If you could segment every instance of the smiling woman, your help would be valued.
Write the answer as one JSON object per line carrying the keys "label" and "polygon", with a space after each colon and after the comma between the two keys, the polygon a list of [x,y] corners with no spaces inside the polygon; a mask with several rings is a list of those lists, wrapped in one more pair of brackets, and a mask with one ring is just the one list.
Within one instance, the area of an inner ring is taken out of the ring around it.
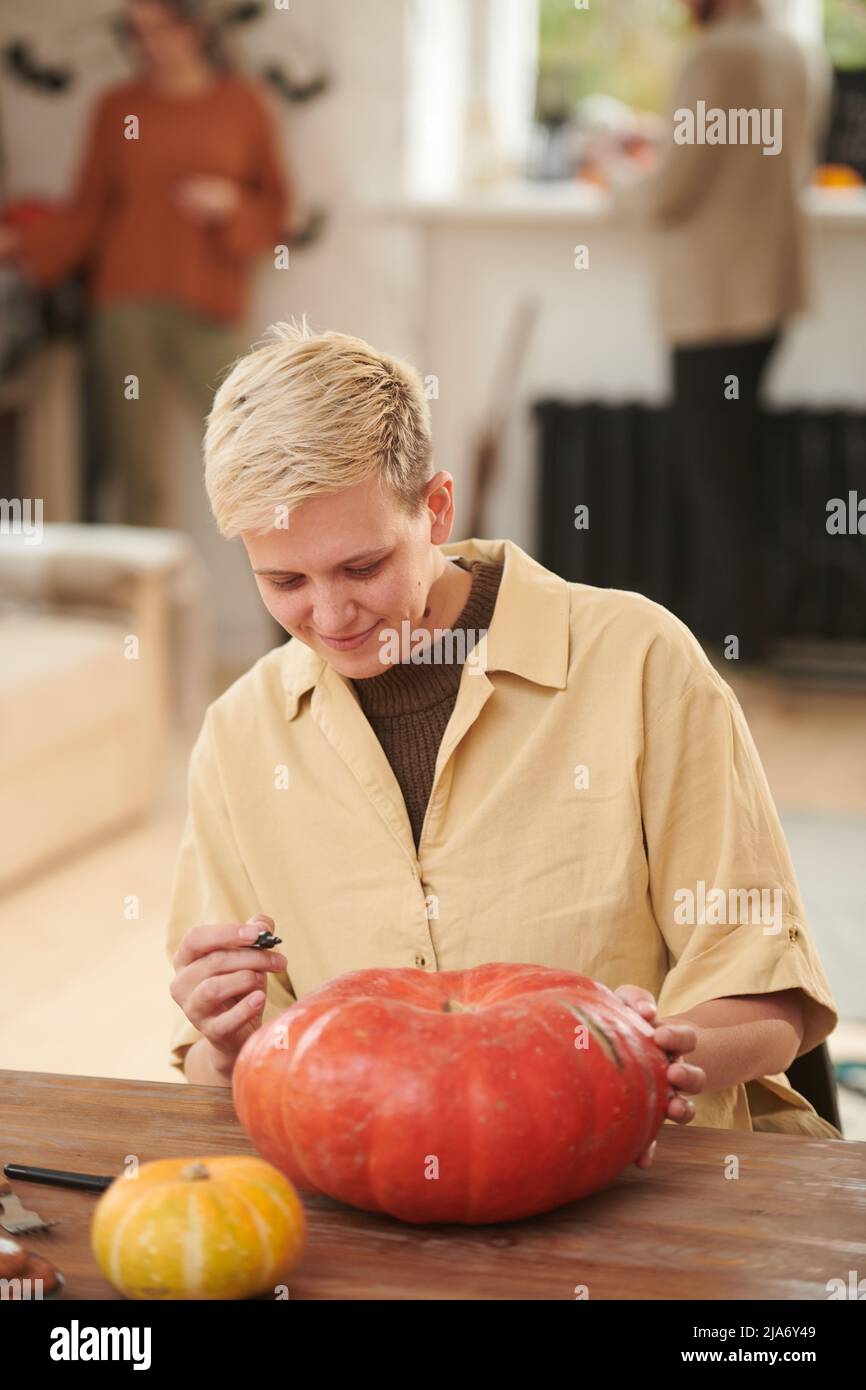
{"label": "smiling woman", "polygon": [[[356,338],[283,322],[233,368],[216,394],[205,437],[205,483],[222,534],[242,536],[264,604],[295,640],[271,651],[211,706],[190,763],[190,815],[177,867],[167,942],[175,970],[172,993],[184,1016],[174,1036],[173,1061],[191,1079],[230,1082],[238,1053],[260,1024],[343,973],[374,968],[441,972],[507,962],[548,966],[604,983],[649,1024],[656,1045],[668,1053],[666,1115],[671,1122],[837,1134],[785,1080],[784,1067],[827,1036],[838,1016],[809,932],[782,830],[739,705],[686,628],[664,609],[635,593],[565,583],[508,540],[449,542],[455,515],[453,478],[435,467],[424,388],[415,370]],[[748,903],[750,891],[777,891],[779,930],[769,933],[737,913],[723,921],[678,910],[682,886],[704,882],[742,890],[731,901]],[[460,637],[436,648],[452,659],[426,662],[381,638],[405,630]],[[287,946],[284,956],[250,949],[243,934],[260,918]]]}

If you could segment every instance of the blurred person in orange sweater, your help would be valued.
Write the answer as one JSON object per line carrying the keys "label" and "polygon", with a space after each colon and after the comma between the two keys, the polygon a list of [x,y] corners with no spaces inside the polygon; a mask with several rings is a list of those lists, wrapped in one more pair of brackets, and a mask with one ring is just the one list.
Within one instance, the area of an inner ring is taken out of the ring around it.
{"label": "blurred person in orange sweater", "polygon": [[[116,481],[120,519],[131,524],[166,524],[167,518],[162,389],[169,374],[181,380],[203,421],[222,374],[248,346],[243,330],[251,272],[257,256],[284,243],[292,216],[292,197],[279,152],[279,133],[257,82],[233,71],[216,26],[199,0],[129,0],[117,26],[140,71],[132,80],[111,86],[95,102],[73,197],[47,218],[21,227],[0,227],[0,258],[12,259],[35,286],[48,289],[84,266],[87,273],[88,316],[85,344],[91,442],[101,473]],[[130,387],[129,376],[138,378],[138,398]]]}

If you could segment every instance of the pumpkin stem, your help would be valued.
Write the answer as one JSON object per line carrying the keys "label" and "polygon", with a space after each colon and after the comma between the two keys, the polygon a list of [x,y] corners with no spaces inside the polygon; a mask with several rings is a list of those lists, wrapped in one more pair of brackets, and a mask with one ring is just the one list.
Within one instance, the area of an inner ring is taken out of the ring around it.
{"label": "pumpkin stem", "polygon": [[204,1163],[199,1161],[189,1165],[183,1169],[180,1175],[182,1180],[198,1180],[210,1178],[210,1173]]}
{"label": "pumpkin stem", "polygon": [[449,998],[444,1001],[442,1008],[443,1012],[457,1012],[469,1011],[469,1007],[458,1000]]}

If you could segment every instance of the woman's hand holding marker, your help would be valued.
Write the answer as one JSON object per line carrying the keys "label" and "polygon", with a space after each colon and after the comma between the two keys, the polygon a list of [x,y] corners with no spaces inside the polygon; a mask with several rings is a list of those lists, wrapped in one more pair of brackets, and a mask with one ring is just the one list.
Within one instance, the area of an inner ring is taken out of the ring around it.
{"label": "woman's hand holding marker", "polygon": [[228,1076],[243,1045],[261,1024],[267,989],[266,971],[283,972],[288,964],[283,954],[267,948],[280,940],[271,933],[276,923],[270,918],[259,913],[245,924],[205,925],[193,927],[185,935],[173,960],[176,973],[170,985],[170,994],[189,1020],[209,1042],[213,1067]]}

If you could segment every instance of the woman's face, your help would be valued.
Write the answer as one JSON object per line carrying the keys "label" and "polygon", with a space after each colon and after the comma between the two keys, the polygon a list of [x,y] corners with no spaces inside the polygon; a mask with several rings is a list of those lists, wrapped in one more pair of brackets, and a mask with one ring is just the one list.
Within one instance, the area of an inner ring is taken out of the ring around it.
{"label": "woman's face", "polygon": [[134,0],[129,6],[126,17],[127,30],[130,40],[147,67],[162,70],[174,70],[188,65],[200,54],[201,36],[196,25],[183,22],[158,0]]}
{"label": "woman's face", "polygon": [[441,571],[442,559],[435,547],[446,542],[454,524],[450,474],[439,472],[425,487],[426,504],[414,518],[373,479],[338,493],[311,498],[290,512],[286,529],[274,528],[262,534],[243,532],[243,539],[265,607],[288,633],[315,650],[342,675],[355,679],[378,675],[386,668],[379,634],[392,630],[400,637],[402,621],[409,620],[410,631],[423,625],[430,590]]}

